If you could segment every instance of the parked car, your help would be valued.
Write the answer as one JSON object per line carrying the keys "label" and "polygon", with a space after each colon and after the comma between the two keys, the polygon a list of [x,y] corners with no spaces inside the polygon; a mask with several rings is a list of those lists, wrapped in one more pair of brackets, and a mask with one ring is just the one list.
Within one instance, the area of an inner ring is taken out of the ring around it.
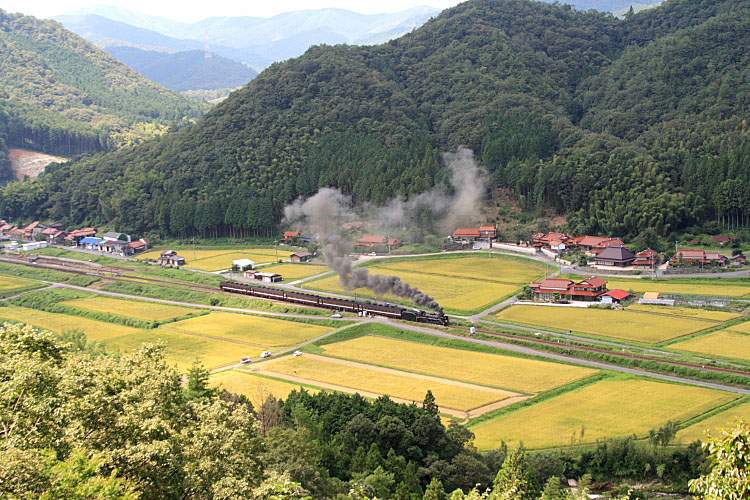
{"label": "parked car", "polygon": [[301,352],[303,351],[298,350],[294,351],[293,355],[296,357],[300,356],[304,353]]}
{"label": "parked car", "polygon": [[268,351],[263,351],[260,356],[262,358],[268,358],[272,356],[272,353]]}
{"label": "parked car", "polygon": [[330,317],[335,318],[342,318],[342,314],[338,313],[335,313]]}
{"label": "parked car", "polygon": [[377,256],[377,253],[376,252],[373,252],[369,253],[369,256]]}
{"label": "parked car", "polygon": [[481,248],[481,246],[477,244],[474,244],[472,247],[473,250],[480,250]]}
{"label": "parked car", "polygon": [[252,359],[248,356],[243,356],[241,359],[241,364],[246,364],[251,363]]}

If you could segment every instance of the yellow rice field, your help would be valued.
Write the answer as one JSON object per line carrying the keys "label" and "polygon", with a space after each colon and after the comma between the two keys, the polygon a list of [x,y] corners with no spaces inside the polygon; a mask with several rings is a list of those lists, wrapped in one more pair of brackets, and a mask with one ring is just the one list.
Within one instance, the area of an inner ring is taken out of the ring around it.
{"label": "yellow rice field", "polygon": [[[405,282],[436,298],[441,306],[459,311],[471,311],[482,308],[517,291],[520,288],[516,285],[444,276],[439,276],[413,272],[401,271],[396,272],[384,270],[388,274],[396,274]],[[308,288],[324,291],[354,295],[355,291],[346,291],[340,285],[338,276],[333,276],[310,282],[304,285]],[[376,297],[381,300],[404,303],[409,300],[389,295]],[[374,293],[367,289],[361,288],[356,290],[356,296],[374,298]]]}
{"label": "yellow rice field", "polygon": [[[237,370],[229,370],[215,374],[210,377],[210,385],[213,387],[220,387],[230,392],[245,395],[252,403],[257,410],[269,396],[273,396],[279,399],[284,399],[294,390],[300,391],[301,385],[288,382],[284,382]],[[313,394],[320,392],[319,390],[305,387],[304,390]]]}
{"label": "yellow rice field", "polygon": [[715,332],[688,340],[670,345],[669,348],[702,354],[720,356],[726,358],[732,358],[750,361],[750,334],[726,330]]}
{"label": "yellow rice field", "polygon": [[[272,248],[244,249],[234,250],[228,249],[218,250],[194,249],[187,247],[175,247],[178,254],[186,259],[187,263],[186,267],[198,270],[209,271],[217,271],[231,268],[232,261],[244,258],[248,258],[257,264],[276,262],[277,251]],[[163,249],[146,252],[137,258],[141,259],[158,259]],[[287,259],[295,250],[282,249],[278,249],[278,259]]]}
{"label": "yellow rice field", "polygon": [[16,290],[17,289],[22,289],[32,287],[40,284],[38,282],[16,277],[12,277],[8,276],[0,275],[0,292]]}
{"label": "yellow rice field", "polygon": [[299,263],[286,263],[284,264],[280,264],[268,266],[264,266],[261,270],[264,272],[273,272],[279,274],[283,277],[285,282],[287,282],[312,276],[326,272],[330,270],[327,266],[320,265]]}
{"label": "yellow rice field", "polygon": [[166,346],[164,352],[166,361],[171,365],[176,365],[182,371],[189,369],[195,359],[199,359],[205,368],[210,369],[229,364],[239,362],[243,356],[257,357],[262,352],[262,348],[256,348],[220,340],[204,338],[193,335],[184,334],[159,328],[110,339],[106,341],[107,352],[130,352],[139,349],[143,343],[152,343],[163,342]]}
{"label": "yellow rice field", "polygon": [[704,441],[707,437],[705,431],[710,430],[710,436],[718,436],[721,429],[734,424],[740,417],[744,418],[746,422],[750,422],[750,402],[745,402],[708,418],[679,431],[676,437],[680,443],[687,444],[699,440]]}
{"label": "yellow rice field", "polygon": [[750,333],[750,321],[740,323],[736,325],[728,327],[728,329],[741,332]]}
{"label": "yellow rice field", "polygon": [[476,425],[470,428],[476,434],[475,445],[481,450],[496,449],[503,440],[510,447],[516,447],[522,442],[528,448],[545,448],[592,442],[608,437],[636,435],[643,438],[652,429],[660,427],[668,421],[685,421],[735,399],[736,395],[711,389],[671,384],[640,379],[602,381]]}
{"label": "yellow rice field", "polygon": [[89,297],[91,298],[76,299],[63,302],[63,304],[87,310],[111,313],[139,319],[161,321],[176,318],[196,311],[198,310],[188,308],[164,304],[149,302],[143,302],[105,297]]}
{"label": "yellow rice field", "polygon": [[367,336],[322,346],[325,354],[337,357],[440,377],[444,377],[476,384],[529,393],[536,393],[553,388],[596,373],[594,369],[507,356],[452,349],[375,336]]}
{"label": "yellow rice field", "polygon": [[634,311],[654,313],[708,320],[712,321],[723,322],[742,317],[742,314],[720,311],[705,310],[697,308],[665,306],[648,304],[635,304],[628,307],[627,310]]}
{"label": "yellow rice field", "polygon": [[646,343],[656,343],[712,327],[710,322],[674,316],[659,315],[619,310],[523,305],[517,305],[505,309],[496,315],[502,320],[561,330],[567,330],[606,337],[610,337]]}
{"label": "yellow rice field", "polygon": [[619,288],[627,291],[644,292],[658,292],[674,294],[705,295],[713,295],[735,297],[741,297],[750,295],[750,280],[745,284],[738,284],[735,282],[729,282],[722,284],[720,280],[714,280],[704,283],[679,283],[672,280],[655,280],[607,278],[608,284],[608,288],[613,289]]}
{"label": "yellow rice field", "polygon": [[439,406],[465,411],[508,398],[507,395],[497,393],[490,390],[474,389],[451,384],[449,380],[444,383],[426,380],[406,375],[397,375],[368,368],[363,365],[351,366],[306,356],[281,359],[270,363],[263,363],[263,369],[283,375],[290,375],[310,380],[314,386],[315,381],[373,393],[389,395],[395,397],[422,403],[427,391],[432,391]]}
{"label": "yellow rice field", "polygon": [[70,330],[78,330],[84,332],[89,340],[98,341],[140,332],[140,330],[131,327],[67,315],[47,312],[23,307],[9,306],[0,308],[0,318],[22,322],[60,334]]}
{"label": "yellow rice field", "polygon": [[183,331],[246,342],[261,347],[273,347],[294,345],[327,333],[333,328],[265,317],[225,312],[212,312],[210,314],[168,324],[163,327],[172,330]]}
{"label": "yellow rice field", "polygon": [[403,271],[423,273],[434,275],[458,277],[524,285],[534,280],[543,278],[545,274],[545,267],[531,261],[525,261],[494,255],[491,260],[486,257],[470,256],[460,258],[402,261],[393,262],[386,261],[370,269],[376,269],[380,272],[391,271]]}

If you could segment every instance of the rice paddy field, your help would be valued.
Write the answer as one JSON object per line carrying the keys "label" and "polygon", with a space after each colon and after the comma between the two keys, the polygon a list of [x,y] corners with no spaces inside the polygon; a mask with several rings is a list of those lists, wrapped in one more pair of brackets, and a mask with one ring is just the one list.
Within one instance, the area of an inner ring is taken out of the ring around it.
{"label": "rice paddy field", "polygon": [[326,272],[330,270],[327,266],[301,263],[285,263],[268,266],[264,266],[261,270],[264,272],[273,272],[279,274],[283,277],[285,282],[306,278]]}
{"label": "rice paddy field", "polygon": [[554,328],[558,330],[570,330],[581,333],[645,343],[657,343],[716,326],[715,322],[674,316],[660,315],[624,310],[597,309],[523,305],[516,305],[505,309],[495,316],[501,320],[534,326]]}
{"label": "rice paddy field", "polygon": [[261,347],[273,347],[294,345],[324,334],[332,330],[332,328],[286,320],[225,312],[212,312],[210,314],[168,324],[163,328],[228,339],[241,341]]}
{"label": "rice paddy field", "polygon": [[582,367],[515,357],[459,350],[376,336],[365,336],[345,341],[321,346],[326,355],[403,370],[493,387],[529,393],[537,393],[595,374],[597,370]]}
{"label": "rice paddy field", "polygon": [[397,272],[402,271],[424,273],[432,275],[479,279],[480,280],[523,285],[545,276],[545,266],[530,260],[515,259],[504,256],[493,255],[492,259],[485,257],[472,256],[453,258],[445,258],[426,260],[412,260],[391,262],[387,260],[373,267],[381,272],[386,269]]}
{"label": "rice paddy field", "polygon": [[252,347],[241,344],[180,333],[161,328],[141,331],[131,334],[109,339],[105,341],[107,352],[130,352],[139,349],[143,343],[156,343],[160,342],[165,344],[164,356],[168,364],[175,365],[183,372],[188,370],[196,359],[200,360],[205,368],[210,369],[237,362],[244,356],[258,357],[262,351],[262,348]]}
{"label": "rice paddy field", "polygon": [[16,277],[6,276],[0,275],[0,293],[5,292],[27,289],[36,286],[41,285],[38,282]]}
{"label": "rice paddy field", "polygon": [[706,310],[698,308],[686,307],[679,307],[645,304],[635,304],[628,307],[627,310],[632,311],[647,312],[651,313],[671,315],[722,322],[742,317],[742,314],[720,311]]}
{"label": "rice paddy field", "polygon": [[[299,391],[302,385],[278,380],[238,370],[228,370],[214,374],[210,378],[210,385],[213,387],[220,387],[230,392],[246,396],[252,403],[257,410],[269,396],[273,396],[279,399],[285,399],[291,392],[295,390]],[[312,394],[320,392],[319,389],[304,387],[306,391]]]}
{"label": "rice paddy field", "polygon": [[76,299],[63,302],[63,304],[86,310],[111,313],[138,319],[162,321],[177,318],[199,310],[195,309],[151,302],[143,302],[105,297],[98,296],[80,299]]}
{"label": "rice paddy field", "polygon": [[84,332],[89,340],[96,341],[104,341],[112,338],[140,333],[141,330],[131,327],[67,315],[14,306],[0,307],[0,319],[12,320],[25,323],[60,334],[70,330],[78,330]]}
{"label": "rice paddy field", "polygon": [[735,331],[747,333],[750,333],[750,321],[746,321],[748,322],[739,323],[739,324],[728,327],[728,329]]}
{"label": "rice paddy field", "polygon": [[750,279],[745,283],[734,281],[718,279],[706,279],[702,281],[698,279],[682,281],[678,279],[660,280],[634,279],[607,278],[609,290],[618,288],[628,291],[641,292],[659,292],[671,294],[677,294],[719,296],[725,296],[738,298],[743,297],[750,298]]}
{"label": "rice paddy field", "polygon": [[743,333],[729,330],[722,330],[670,345],[669,347],[673,349],[712,356],[718,356],[731,359],[737,359],[746,361],[750,361],[750,334]]}
{"label": "rice paddy field", "polygon": [[[446,276],[430,275],[423,273],[370,268],[370,272],[377,273],[396,274],[404,281],[426,293],[435,297],[442,306],[451,312],[461,314],[484,309],[497,301],[514,293],[519,289],[518,285]],[[381,300],[404,303],[406,299],[390,295],[376,296],[370,289],[360,288],[355,291],[347,291],[340,286],[338,275],[305,283],[306,288],[353,296],[355,292],[358,297],[376,298]]]}
{"label": "rice paddy field", "polygon": [[750,422],[750,402],[745,402],[687,427],[679,431],[677,435],[677,440],[683,444],[687,444],[698,440],[703,441],[707,438],[706,431],[709,430],[711,436],[718,436],[720,430],[735,423],[739,417],[744,418],[746,422]]}
{"label": "rice paddy field", "polygon": [[[206,249],[198,249],[194,250],[188,247],[178,247],[173,249],[186,259],[187,263],[186,268],[212,272],[221,270],[230,269],[233,261],[238,259],[247,258],[258,264],[277,262],[277,251],[272,248],[210,250]],[[146,252],[137,258],[141,259],[158,259],[163,249]],[[296,250],[278,249],[278,258],[285,260]]]}
{"label": "rice paddy field", "polygon": [[372,393],[384,394],[410,401],[422,402],[428,389],[432,391],[439,406],[465,411],[506,399],[510,395],[492,389],[476,386],[469,388],[464,385],[454,384],[450,381],[440,382],[406,374],[400,375],[384,372],[373,367],[351,363],[347,364],[308,355],[299,357],[289,357],[261,365],[264,370],[283,376],[293,376],[308,380],[313,384],[320,382]]}
{"label": "rice paddy field", "polygon": [[685,421],[736,399],[736,395],[721,391],[691,386],[678,385],[635,378],[606,380],[581,388],[478,424],[470,428],[476,434],[475,445],[481,450],[496,449],[502,440],[510,447],[517,447],[521,442],[530,449],[547,448],[594,442],[598,439],[609,437],[635,435],[643,438],[652,429],[660,427],[668,421]]}

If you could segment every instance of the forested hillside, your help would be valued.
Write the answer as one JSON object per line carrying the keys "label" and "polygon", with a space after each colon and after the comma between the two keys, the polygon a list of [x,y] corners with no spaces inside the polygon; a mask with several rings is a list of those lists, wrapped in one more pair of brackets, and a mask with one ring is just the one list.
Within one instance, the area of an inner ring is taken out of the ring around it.
{"label": "forested hillside", "polygon": [[[89,151],[99,151],[115,145],[133,143],[152,136],[161,128],[200,116],[206,108],[155,84],[57,23],[0,11],[0,138],[9,146],[27,147],[47,153],[71,155]],[[0,144],[3,156],[7,149]]]}
{"label": "forested hillside", "polygon": [[297,196],[313,194],[321,186],[338,186],[355,200],[382,203],[395,196],[410,196],[428,189],[446,177],[440,154],[464,144],[472,148],[491,176],[492,186],[511,188],[524,209],[536,215],[548,208],[567,215],[573,232],[595,231],[631,237],[650,227],[662,234],[716,220],[723,224],[747,224],[750,207],[747,115],[749,102],[750,0],[671,0],[660,6],[619,20],[608,14],[525,0],[471,0],[446,11],[409,35],[376,47],[320,46],[297,59],[275,64],[192,126],[133,148],[54,168],[37,181],[6,188],[1,197],[0,212],[18,217],[37,215],[78,223],[111,221],[122,230],[168,234],[219,234],[238,229],[264,231],[280,220],[282,207]]}

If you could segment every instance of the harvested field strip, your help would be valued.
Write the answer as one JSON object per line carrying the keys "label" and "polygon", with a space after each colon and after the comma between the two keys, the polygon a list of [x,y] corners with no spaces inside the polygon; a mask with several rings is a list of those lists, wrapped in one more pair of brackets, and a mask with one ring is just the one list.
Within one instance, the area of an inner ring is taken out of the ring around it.
{"label": "harvested field strip", "polygon": [[39,282],[29,280],[21,278],[6,276],[0,276],[0,292],[10,291],[29,288],[34,286],[41,285]]}
{"label": "harvested field strip", "polygon": [[481,423],[470,428],[476,435],[475,444],[481,450],[496,449],[502,440],[510,447],[517,447],[521,442],[531,449],[567,446],[593,442],[602,438],[634,435],[644,438],[651,429],[657,428],[669,421],[685,421],[736,399],[736,395],[716,390],[658,382],[643,379],[624,378],[615,380],[606,380],[561,395]]}
{"label": "harvested field strip", "polygon": [[269,396],[273,396],[280,399],[284,399],[294,390],[299,391],[302,387],[306,391],[312,394],[320,392],[319,389],[282,381],[238,370],[230,370],[211,375],[209,384],[213,387],[220,387],[225,389],[230,392],[244,395],[249,398],[256,409],[259,409]]}
{"label": "harvested field strip", "polygon": [[744,297],[750,296],[750,280],[745,284],[741,284],[734,281],[724,281],[720,279],[704,281],[694,280],[687,282],[681,282],[675,279],[661,280],[631,279],[607,278],[609,289],[619,288],[627,291],[644,292],[652,291],[673,294],[679,294],[713,296]]}
{"label": "harvested field strip", "polygon": [[332,330],[332,328],[286,320],[226,312],[213,312],[207,315],[176,322],[169,325],[170,329],[178,330],[245,342],[262,347],[290,346],[322,335]]}
{"label": "harvested field strip", "polygon": [[[188,253],[186,267],[192,269],[207,271],[217,271],[232,268],[232,261],[246,258],[251,260],[257,264],[271,263],[277,261],[275,253],[258,253],[250,251],[242,251],[240,252],[231,252],[202,259],[190,261]],[[289,258],[292,252],[284,251],[279,251],[278,258],[285,260]]]}
{"label": "harvested field strip", "polygon": [[656,343],[710,328],[712,324],[705,321],[679,317],[617,310],[542,306],[517,305],[505,309],[496,315],[499,319],[533,326],[548,327],[563,331],[567,330],[604,337],[616,338],[645,343]]}
{"label": "harvested field strip", "polygon": [[437,259],[389,262],[389,260],[371,267],[377,272],[394,271],[402,271],[424,273],[444,276],[468,278],[480,280],[516,284],[524,284],[544,276],[545,272],[544,266],[531,261],[523,261],[496,256],[492,258],[473,256],[448,259]]}
{"label": "harvested field strip", "polygon": [[106,340],[112,338],[137,333],[142,330],[131,327],[62,314],[46,312],[40,310],[14,306],[0,307],[0,318],[31,324],[36,327],[49,330],[59,334],[71,330],[78,330],[84,332],[89,340],[94,341]]}
{"label": "harvested field strip", "polygon": [[198,309],[194,309],[170,305],[110,298],[106,297],[91,297],[93,298],[78,299],[62,302],[62,304],[88,310],[102,312],[106,312],[139,319],[162,321],[177,318],[192,313],[200,312]]}
{"label": "harvested field strip", "polygon": [[743,333],[729,330],[722,330],[698,337],[682,342],[671,344],[668,348],[684,351],[720,357],[750,361],[750,334]]}
{"label": "harvested field strip", "polygon": [[[465,313],[484,309],[490,305],[516,292],[519,287],[515,285],[442,276],[432,276],[418,273],[399,271],[398,276],[404,281],[435,297],[442,306],[458,313]],[[375,294],[370,289],[360,288],[355,291],[346,291],[340,285],[338,276],[332,276],[306,283],[306,288],[353,296],[374,298]],[[404,303],[406,299],[390,295],[376,296],[381,300]],[[377,268],[372,271],[377,272]]]}
{"label": "harvested field strip", "polygon": [[283,277],[285,282],[289,282],[295,280],[317,275],[331,270],[327,266],[310,264],[287,264],[289,263],[266,266],[262,267],[260,270],[264,272],[271,272],[279,274]]}
{"label": "harvested field strip", "polygon": [[506,399],[510,396],[509,392],[478,386],[469,387],[464,384],[454,383],[448,380],[438,381],[432,378],[405,373],[386,370],[355,363],[306,354],[306,356],[285,358],[268,363],[263,363],[256,368],[283,375],[291,375],[309,380],[314,384],[318,382],[330,383],[379,394],[385,394],[410,401],[422,402],[428,389],[432,391],[438,404],[443,407],[466,411]]}
{"label": "harvested field strip", "polygon": [[750,333],[750,321],[746,321],[748,322],[739,323],[739,324],[728,327],[728,329],[735,331],[741,332]]}
{"label": "harvested field strip", "polygon": [[628,311],[633,311],[653,313],[693,318],[719,322],[723,322],[742,317],[742,314],[720,311],[705,310],[700,308],[680,307],[665,306],[645,304],[635,304],[627,308]]}
{"label": "harvested field strip", "polygon": [[734,424],[738,418],[743,417],[746,421],[750,421],[750,402],[745,402],[687,427],[679,431],[677,435],[677,440],[682,443],[687,444],[699,440],[704,441],[706,438],[705,430],[710,430],[711,436],[717,436],[720,429]]}
{"label": "harvested field strip", "polygon": [[165,358],[169,364],[175,364],[181,371],[186,371],[196,359],[200,360],[205,368],[210,369],[238,362],[244,356],[258,357],[263,349],[250,347],[230,342],[184,334],[160,328],[110,339],[105,342],[108,352],[131,352],[137,350],[145,343],[165,343]]}
{"label": "harvested field strip", "polygon": [[324,353],[328,355],[404,370],[482,385],[530,393],[536,393],[586,377],[598,372],[592,369],[556,363],[533,360],[517,357],[466,351],[374,336],[366,336],[322,346]]}

